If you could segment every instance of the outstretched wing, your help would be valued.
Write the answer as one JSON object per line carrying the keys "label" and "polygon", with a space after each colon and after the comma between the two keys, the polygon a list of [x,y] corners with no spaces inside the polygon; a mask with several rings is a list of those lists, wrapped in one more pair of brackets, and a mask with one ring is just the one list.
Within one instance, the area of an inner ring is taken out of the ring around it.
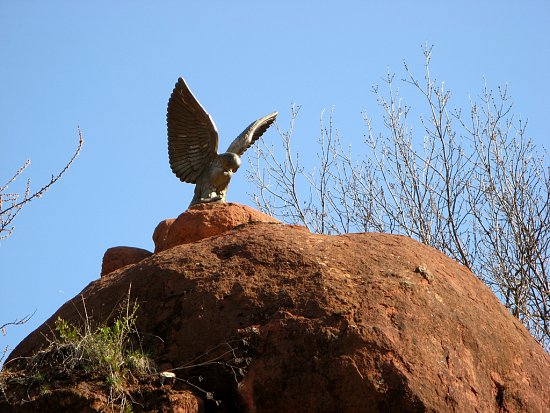
{"label": "outstretched wing", "polygon": [[234,153],[240,156],[268,129],[275,120],[279,112],[274,112],[250,124],[230,145],[226,152]]}
{"label": "outstretched wing", "polygon": [[170,167],[176,176],[183,182],[194,183],[203,171],[217,155],[218,133],[215,125],[212,119],[191,92],[183,79],[179,78],[169,100],[167,110],[168,151]]}

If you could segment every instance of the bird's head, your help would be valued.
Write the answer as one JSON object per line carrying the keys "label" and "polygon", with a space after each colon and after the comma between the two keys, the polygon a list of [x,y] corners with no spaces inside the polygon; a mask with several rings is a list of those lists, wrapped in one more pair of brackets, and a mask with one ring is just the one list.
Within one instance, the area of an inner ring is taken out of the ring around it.
{"label": "bird's head", "polygon": [[224,170],[224,171],[231,172],[233,173],[237,171],[241,164],[241,161],[239,156],[233,153],[227,152],[228,153],[224,153],[219,156],[219,160]]}

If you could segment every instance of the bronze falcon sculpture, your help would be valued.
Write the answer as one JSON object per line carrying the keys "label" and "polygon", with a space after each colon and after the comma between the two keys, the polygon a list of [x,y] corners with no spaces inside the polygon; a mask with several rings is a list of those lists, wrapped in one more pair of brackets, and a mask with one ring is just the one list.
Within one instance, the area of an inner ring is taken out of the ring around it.
{"label": "bronze falcon sculpture", "polygon": [[278,112],[274,112],[251,123],[231,144],[225,153],[218,154],[218,132],[213,120],[194,96],[183,79],[179,78],[169,100],[167,110],[168,150],[170,166],[175,175],[183,182],[196,184],[194,196],[189,206],[199,203],[220,201],[225,203],[228,185],[234,172],[238,169],[241,164],[240,156],[266,131],[275,120]]}

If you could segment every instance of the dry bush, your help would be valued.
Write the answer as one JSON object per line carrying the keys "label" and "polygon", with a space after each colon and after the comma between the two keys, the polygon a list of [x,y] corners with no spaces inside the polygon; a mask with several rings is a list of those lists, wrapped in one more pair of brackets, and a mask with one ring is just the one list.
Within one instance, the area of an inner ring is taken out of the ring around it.
{"label": "dry bush", "polygon": [[[42,196],[65,174],[81,151],[83,143],[83,138],[80,129],[78,129],[79,142],[77,147],[71,158],[63,168],[56,176],[52,176],[49,182],[36,191],[32,192],[31,187],[30,179],[27,180],[24,192],[22,194],[15,192],[8,192],[10,186],[20,177],[21,177],[30,164],[30,160],[27,160],[6,183],[0,186],[0,241],[9,237],[12,233],[14,229],[13,222],[23,208],[29,204],[34,200]],[[33,315],[28,315],[10,322],[7,322],[0,326],[1,335],[6,336],[8,327],[21,325],[26,323]],[[0,368],[9,350],[9,346],[4,346],[0,351]]]}
{"label": "dry bush", "polygon": [[9,186],[15,182],[20,177],[21,177],[30,164],[30,160],[27,160],[23,165],[4,185],[0,186],[0,240],[9,237],[12,233],[14,228],[12,224],[14,220],[24,207],[36,199],[42,196],[65,174],[81,151],[83,143],[83,138],[80,129],[78,129],[79,142],[77,148],[70,159],[64,167],[57,175],[53,175],[48,183],[36,191],[32,192],[30,186],[30,179],[27,180],[25,190],[22,194],[15,192],[8,192]]}
{"label": "dry bush", "polygon": [[485,85],[480,96],[471,100],[467,111],[451,106],[452,95],[443,82],[437,82],[430,73],[431,48],[424,48],[424,76],[419,80],[405,63],[401,88],[413,92],[416,108],[407,105],[396,85],[395,75],[388,72],[383,87],[372,88],[382,115],[378,125],[368,112],[363,115],[367,130],[364,140],[364,150],[344,146],[338,132],[333,125],[333,111],[326,121],[322,113],[316,165],[310,170],[292,146],[299,107],[292,105],[290,126],[286,131],[277,126],[280,138],[277,147],[261,142],[255,146],[255,158],[248,170],[248,178],[255,186],[253,200],[259,209],[286,222],[307,226],[312,231],[326,234],[368,231],[404,234],[442,251],[467,267],[490,287],[513,315],[519,318],[546,350],[550,350],[550,296],[549,253],[550,235],[549,170],[544,158],[526,134],[526,122],[514,116],[508,88],[498,88],[495,93]]}

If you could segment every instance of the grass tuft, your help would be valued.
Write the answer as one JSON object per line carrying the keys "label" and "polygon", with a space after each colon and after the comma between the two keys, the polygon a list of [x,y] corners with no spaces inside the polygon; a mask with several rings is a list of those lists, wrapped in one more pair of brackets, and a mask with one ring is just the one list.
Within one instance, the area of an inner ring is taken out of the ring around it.
{"label": "grass tuft", "polygon": [[81,326],[60,318],[55,321],[54,329],[55,337],[50,340],[48,347],[38,352],[26,360],[22,369],[29,384],[38,385],[41,392],[50,380],[72,378],[82,373],[89,378],[102,380],[109,392],[109,401],[112,411],[132,412],[132,400],[128,388],[130,383],[134,383],[138,380],[150,377],[156,373],[154,363],[142,349],[140,336],[136,326],[138,303],[130,301],[130,292],[120,308],[118,316],[111,322],[94,325],[87,314],[84,301],[85,317]]}

